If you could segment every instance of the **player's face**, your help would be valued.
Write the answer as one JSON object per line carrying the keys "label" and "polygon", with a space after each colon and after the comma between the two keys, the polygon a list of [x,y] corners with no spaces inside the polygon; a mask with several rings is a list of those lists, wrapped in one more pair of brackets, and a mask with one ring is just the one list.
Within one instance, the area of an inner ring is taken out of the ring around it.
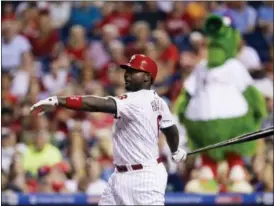
{"label": "player's face", "polygon": [[137,91],[143,88],[147,74],[145,72],[141,72],[136,70],[130,69],[126,69],[124,77],[125,83],[125,87],[127,91]]}

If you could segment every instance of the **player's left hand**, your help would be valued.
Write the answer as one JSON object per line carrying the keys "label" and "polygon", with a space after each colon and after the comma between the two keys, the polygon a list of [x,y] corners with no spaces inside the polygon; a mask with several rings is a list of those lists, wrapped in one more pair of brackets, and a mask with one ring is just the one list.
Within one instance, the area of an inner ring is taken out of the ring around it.
{"label": "player's left hand", "polygon": [[55,96],[53,96],[46,99],[42,100],[41,100],[35,104],[30,108],[30,112],[33,113],[38,114],[38,116],[42,115],[47,111],[51,110],[51,109],[56,107],[58,104],[58,98]]}
{"label": "player's left hand", "polygon": [[187,152],[180,148],[178,148],[178,150],[172,154],[172,160],[176,163],[178,163],[183,160],[183,161],[186,160],[187,156]]}

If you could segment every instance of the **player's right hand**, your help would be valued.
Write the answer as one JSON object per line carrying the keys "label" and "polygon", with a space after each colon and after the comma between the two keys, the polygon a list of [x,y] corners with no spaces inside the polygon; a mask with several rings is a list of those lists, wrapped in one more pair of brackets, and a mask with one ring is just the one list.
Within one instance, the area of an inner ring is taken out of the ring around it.
{"label": "player's right hand", "polygon": [[57,96],[53,96],[48,98],[47,99],[41,100],[35,104],[30,108],[30,112],[36,114],[38,114],[38,116],[43,115],[45,112],[50,110],[56,107],[57,105],[58,107],[58,100]]}
{"label": "player's right hand", "polygon": [[172,154],[172,160],[176,163],[178,163],[183,160],[186,160],[187,156],[187,152],[180,148],[178,148],[178,150]]}

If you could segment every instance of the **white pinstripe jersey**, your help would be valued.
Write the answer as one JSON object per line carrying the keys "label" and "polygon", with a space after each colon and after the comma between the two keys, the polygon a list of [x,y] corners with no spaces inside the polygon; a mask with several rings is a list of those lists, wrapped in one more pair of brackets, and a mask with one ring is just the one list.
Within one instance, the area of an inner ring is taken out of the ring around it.
{"label": "white pinstripe jersey", "polygon": [[141,90],[136,92],[129,92],[117,97],[112,97],[115,101],[117,106],[117,110],[115,128],[113,136],[114,164],[121,165],[136,164],[140,163],[146,165],[146,164],[155,163],[157,158],[159,157],[158,141],[159,131],[160,128],[166,128],[171,126],[174,124],[172,116],[167,104],[154,90]]}

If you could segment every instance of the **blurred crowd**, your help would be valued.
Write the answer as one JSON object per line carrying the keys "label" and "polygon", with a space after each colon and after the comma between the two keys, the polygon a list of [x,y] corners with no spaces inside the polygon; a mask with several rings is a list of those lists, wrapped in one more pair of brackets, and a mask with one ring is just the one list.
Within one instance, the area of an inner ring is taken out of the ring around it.
{"label": "blurred crowd", "polygon": [[[107,181],[114,169],[112,163],[112,133],[113,117],[109,114],[76,112],[59,108],[40,117],[33,117],[29,115],[30,106],[43,98],[54,95],[96,95],[101,96],[112,95],[116,96],[124,93],[123,71],[119,69],[118,64],[127,62],[133,53],[142,53],[150,56],[158,63],[159,71],[154,89],[167,100],[171,109],[174,101],[182,89],[182,82],[200,61],[207,57],[206,40],[202,28],[205,18],[209,13],[226,14],[232,18],[236,27],[241,31],[243,38],[238,57],[245,65],[254,79],[254,83],[264,95],[268,103],[269,115],[261,127],[273,126],[273,3],[265,1],[259,2],[197,2],[193,1],[175,2],[170,1],[126,2],[44,2],[19,2],[2,2],[2,63],[1,67],[2,95],[2,104],[1,113],[2,117],[1,142],[2,146],[1,189],[27,193],[40,192],[48,193],[57,192],[85,192],[91,195],[100,195],[104,189]],[[246,171],[255,191],[273,191],[273,138],[258,141],[258,154],[250,159],[246,159]],[[187,162],[177,165],[171,164],[170,153],[162,134],[159,140],[160,154],[166,159],[165,164],[169,173],[167,192],[184,191],[185,183],[195,177],[199,166],[199,157],[189,158]],[[227,165],[223,163],[219,166],[220,174],[219,181],[226,181]],[[180,124],[181,146],[187,148],[187,143],[183,127]]]}

